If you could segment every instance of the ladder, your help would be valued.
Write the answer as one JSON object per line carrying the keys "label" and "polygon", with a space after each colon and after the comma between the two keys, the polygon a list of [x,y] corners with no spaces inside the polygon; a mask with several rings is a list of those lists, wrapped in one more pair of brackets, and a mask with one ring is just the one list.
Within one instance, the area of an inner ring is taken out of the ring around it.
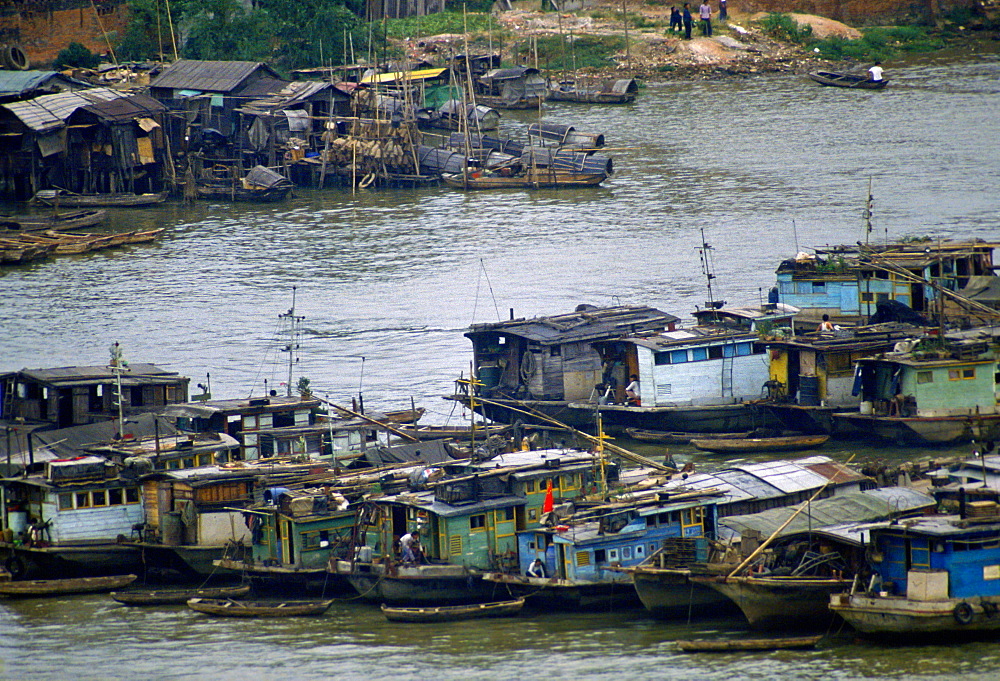
{"label": "ladder", "polygon": [[13,415],[13,404],[17,381],[16,377],[11,377],[5,382],[4,386],[2,402],[0,402],[0,418],[11,418]]}

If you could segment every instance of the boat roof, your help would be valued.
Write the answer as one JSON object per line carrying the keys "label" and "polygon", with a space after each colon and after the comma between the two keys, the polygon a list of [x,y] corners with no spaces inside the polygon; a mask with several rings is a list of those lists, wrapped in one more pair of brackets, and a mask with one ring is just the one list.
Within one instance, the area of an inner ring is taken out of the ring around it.
{"label": "boat roof", "polygon": [[974,522],[956,515],[936,515],[867,525],[869,531],[895,531],[911,535],[917,534],[947,538],[955,538],[967,535],[972,536],[984,534],[994,536],[1000,533],[1000,520],[995,519],[991,522],[981,522],[979,518]]}
{"label": "boat roof", "polygon": [[834,484],[866,480],[866,476],[857,473],[825,456],[816,456],[795,460],[781,460],[769,462],[740,464],[712,473],[696,473],[685,478],[671,480],[661,488],[669,492],[687,488],[694,491],[716,490],[724,495],[719,505],[755,499],[766,499],[816,489],[830,481]]}
{"label": "boat roof", "polygon": [[208,418],[216,414],[241,415],[286,411],[292,411],[304,408],[311,409],[320,405],[320,401],[316,399],[303,399],[299,397],[290,397],[272,396],[255,398],[210,400],[167,405],[162,411],[163,415],[175,417]]}
{"label": "boat roof", "polygon": [[890,322],[882,324],[842,329],[832,334],[811,332],[806,334],[799,334],[788,338],[767,340],[768,347],[795,347],[811,349],[819,352],[873,349],[893,345],[901,340],[921,338],[926,334],[923,327],[897,322]]}
{"label": "boat roof", "polygon": [[700,325],[659,333],[654,335],[625,338],[620,340],[655,351],[661,351],[676,347],[713,344],[723,341],[729,343],[743,341],[755,341],[760,339],[756,332],[747,332],[711,325]]}
{"label": "boat roof", "polygon": [[766,305],[756,306],[745,306],[698,309],[693,314],[700,321],[704,318],[709,318],[713,316],[726,317],[755,321],[763,319],[775,318],[780,319],[789,318],[799,312],[799,308],[783,303],[771,303]]}
{"label": "boat roof", "polygon": [[183,59],[175,62],[162,71],[150,84],[150,88],[161,88],[184,89],[226,93],[237,89],[250,76],[258,70],[273,79],[280,79],[279,74],[262,62],[235,61],[187,60]]}
{"label": "boat roof", "polygon": [[507,321],[472,325],[465,335],[470,338],[487,333],[502,333],[523,338],[544,345],[554,345],[563,343],[615,338],[636,333],[664,330],[681,319],[652,307],[627,305],[601,308],[582,304],[574,312],[528,319],[522,318]]}
{"label": "boat roof", "polygon": [[550,449],[511,452],[498,455],[488,460],[469,464],[469,467],[484,470],[499,468],[531,468],[546,467],[547,471],[557,472],[565,466],[570,466],[574,464],[592,465],[596,456],[589,452],[575,449],[562,449],[554,448]]}
{"label": "boat roof", "polygon": [[512,495],[508,495],[482,499],[454,504],[450,504],[435,500],[435,491],[417,492],[409,492],[396,495],[388,496],[373,500],[376,504],[393,503],[425,510],[441,517],[449,517],[464,516],[495,509],[526,505],[527,499]]}
{"label": "boat roof", "polygon": [[933,496],[911,488],[901,487],[891,487],[839,494],[834,497],[813,501],[783,528],[778,530],[802,505],[772,509],[752,514],[726,517],[719,520],[719,524],[742,534],[748,530],[756,530],[766,537],[776,533],[783,536],[854,522],[865,523],[936,506],[936,501]]}
{"label": "boat roof", "polygon": [[[43,384],[60,387],[70,387],[76,385],[107,384],[116,380],[115,372],[108,366],[83,366],[40,369],[25,369],[0,375],[0,380],[15,376],[20,376]],[[180,380],[189,380],[177,372],[165,370],[152,364],[130,363],[121,374],[121,384],[130,386],[164,384],[173,384]]]}

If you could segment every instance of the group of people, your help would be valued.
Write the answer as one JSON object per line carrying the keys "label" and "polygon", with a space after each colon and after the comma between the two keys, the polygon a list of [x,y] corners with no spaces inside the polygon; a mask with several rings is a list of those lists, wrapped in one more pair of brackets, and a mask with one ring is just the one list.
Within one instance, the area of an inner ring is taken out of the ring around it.
{"label": "group of people", "polygon": [[[691,39],[693,20],[690,8],[690,3],[684,3],[680,11],[676,6],[671,6],[669,30],[674,33],[683,31],[685,39]],[[703,36],[710,37],[712,33],[712,10],[708,0],[704,0],[697,11],[701,24]],[[728,17],[726,0],[719,0],[719,12],[718,17],[720,21],[726,21]]]}

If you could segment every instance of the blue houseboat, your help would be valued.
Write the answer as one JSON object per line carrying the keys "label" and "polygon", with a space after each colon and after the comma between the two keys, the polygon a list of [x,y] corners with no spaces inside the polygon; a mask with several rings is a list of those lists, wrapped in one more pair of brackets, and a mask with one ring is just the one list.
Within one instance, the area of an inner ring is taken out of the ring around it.
{"label": "blue houseboat", "polygon": [[863,584],[868,589],[830,596],[830,607],[863,635],[908,639],[932,636],[953,635],[965,638],[978,634],[1000,631],[1000,523],[995,502],[991,502],[991,517],[971,519],[961,516],[939,516],[889,523],[869,528],[871,543],[868,554],[872,577]]}
{"label": "blue houseboat", "polygon": [[[490,572],[484,578],[536,603],[574,609],[595,607],[640,605],[630,575],[623,569],[638,565],[651,555],[669,545],[674,555],[683,554],[688,561],[706,561],[708,556],[708,539],[714,535],[716,525],[715,498],[709,494],[695,499],[686,494],[683,499],[642,504],[611,504],[583,511],[579,514],[596,520],[567,520],[566,524],[518,532],[518,573]],[[540,567],[532,564],[538,559]]]}

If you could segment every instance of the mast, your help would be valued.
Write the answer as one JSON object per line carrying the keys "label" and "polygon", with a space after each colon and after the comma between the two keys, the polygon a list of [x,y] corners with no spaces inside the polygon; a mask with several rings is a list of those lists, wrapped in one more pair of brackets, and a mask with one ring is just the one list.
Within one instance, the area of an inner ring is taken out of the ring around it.
{"label": "mast", "polygon": [[292,388],[293,368],[296,361],[297,363],[296,351],[300,348],[299,341],[300,332],[299,326],[306,317],[295,315],[295,309],[296,287],[292,286],[292,306],[288,311],[282,314],[278,315],[280,319],[289,321],[288,341],[282,349],[283,352],[288,352],[288,372],[286,388],[286,396],[292,397]]}
{"label": "mast", "polygon": [[716,277],[713,272],[713,266],[711,253],[714,248],[706,242],[705,237],[704,228],[701,228],[702,243],[698,248],[701,264],[702,272],[706,277],[708,293],[708,300],[705,305],[712,310],[716,310],[717,306],[713,293],[712,282]]}
{"label": "mast", "polygon": [[118,341],[116,341],[109,347],[110,356],[109,368],[115,377],[115,399],[114,403],[117,408],[118,416],[118,439],[124,437],[123,398],[122,393],[121,375],[123,371],[128,371],[128,364],[123,357],[123,351]]}

